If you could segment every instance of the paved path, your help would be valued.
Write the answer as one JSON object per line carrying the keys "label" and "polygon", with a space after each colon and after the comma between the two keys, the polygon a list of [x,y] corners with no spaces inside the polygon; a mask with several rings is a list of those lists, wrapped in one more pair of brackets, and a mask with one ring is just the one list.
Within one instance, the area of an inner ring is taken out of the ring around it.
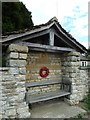
{"label": "paved path", "polygon": [[43,103],[39,103],[34,105],[32,105],[31,116],[31,118],[68,118],[73,117],[78,115],[79,114],[87,112],[86,111],[77,106],[71,106],[64,102],[65,101],[56,100],[55,101],[51,101]]}

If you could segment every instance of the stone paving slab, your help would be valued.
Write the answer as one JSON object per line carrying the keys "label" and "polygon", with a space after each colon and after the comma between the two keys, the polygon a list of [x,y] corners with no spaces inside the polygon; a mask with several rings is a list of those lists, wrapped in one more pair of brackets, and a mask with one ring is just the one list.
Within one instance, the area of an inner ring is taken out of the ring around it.
{"label": "stone paving slab", "polygon": [[30,110],[31,112],[31,118],[69,118],[77,116],[79,114],[83,114],[87,112],[83,109],[77,106],[71,106],[63,101],[57,100],[55,101],[51,101],[43,103],[39,103],[34,105],[32,105],[32,110]]}

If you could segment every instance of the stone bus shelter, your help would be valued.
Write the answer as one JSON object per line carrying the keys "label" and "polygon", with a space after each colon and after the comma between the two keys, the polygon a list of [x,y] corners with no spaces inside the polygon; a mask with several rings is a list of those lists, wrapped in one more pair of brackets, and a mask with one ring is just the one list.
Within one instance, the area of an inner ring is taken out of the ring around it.
{"label": "stone bus shelter", "polygon": [[[87,49],[73,38],[70,34],[63,29],[56,18],[55,17],[43,25],[35,26],[32,30],[22,33],[5,36],[3,36],[2,43],[3,57],[5,62],[5,66],[0,69],[0,74],[2,74],[2,80],[0,80],[0,92],[2,92],[2,94],[0,98],[0,108],[2,108],[0,115],[2,115],[2,118],[26,118],[30,117],[30,114],[28,105],[31,103],[53,99],[61,96],[65,98],[63,99],[69,103],[69,104],[73,105],[77,104],[84,98],[88,91],[88,87],[89,75],[88,69],[82,69],[80,56],[83,54],[87,53]],[[42,68],[44,67],[48,68],[49,72],[47,76],[45,77],[40,76],[40,69]],[[67,94],[62,93],[62,94],[56,93],[56,91],[59,91],[63,87],[61,83],[63,83],[64,87],[64,91],[65,90]],[[37,99],[36,98],[41,95],[45,95],[47,97],[43,98]],[[53,93],[53,97],[49,97],[51,93]],[[66,86],[71,85],[68,87]]]}

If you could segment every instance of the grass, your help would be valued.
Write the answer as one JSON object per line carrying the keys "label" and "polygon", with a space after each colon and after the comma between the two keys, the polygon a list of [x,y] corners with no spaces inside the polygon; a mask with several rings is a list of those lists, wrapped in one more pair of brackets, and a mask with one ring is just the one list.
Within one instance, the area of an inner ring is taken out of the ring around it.
{"label": "grass", "polygon": [[83,101],[87,110],[90,110],[90,89],[89,92],[87,96],[85,97]]}
{"label": "grass", "polygon": [[82,114],[78,114],[77,117],[77,118],[82,119],[83,117],[83,115]]}
{"label": "grass", "polygon": [[87,111],[85,114],[79,114],[75,117],[81,119],[86,118],[90,118],[90,89],[88,93],[86,97],[85,95],[85,97],[79,104],[80,107]]}

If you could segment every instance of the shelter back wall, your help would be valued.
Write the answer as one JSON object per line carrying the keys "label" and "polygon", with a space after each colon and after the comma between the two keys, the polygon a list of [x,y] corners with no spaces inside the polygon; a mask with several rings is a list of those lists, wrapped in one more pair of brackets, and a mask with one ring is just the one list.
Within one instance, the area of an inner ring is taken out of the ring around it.
{"label": "shelter back wall", "polygon": [[[26,82],[36,82],[46,80],[60,80],[62,79],[61,72],[61,58],[60,54],[53,53],[39,52],[32,51],[28,53],[27,61],[27,65],[26,67],[27,71],[26,78]],[[51,85],[45,86],[35,87],[28,89],[31,91],[28,91],[32,94],[36,94],[44,92],[53,91],[58,90],[56,89],[60,89],[60,84],[55,84],[57,85]],[[39,72],[42,67],[47,67],[49,70],[49,74],[46,78],[42,78],[39,74]]]}

